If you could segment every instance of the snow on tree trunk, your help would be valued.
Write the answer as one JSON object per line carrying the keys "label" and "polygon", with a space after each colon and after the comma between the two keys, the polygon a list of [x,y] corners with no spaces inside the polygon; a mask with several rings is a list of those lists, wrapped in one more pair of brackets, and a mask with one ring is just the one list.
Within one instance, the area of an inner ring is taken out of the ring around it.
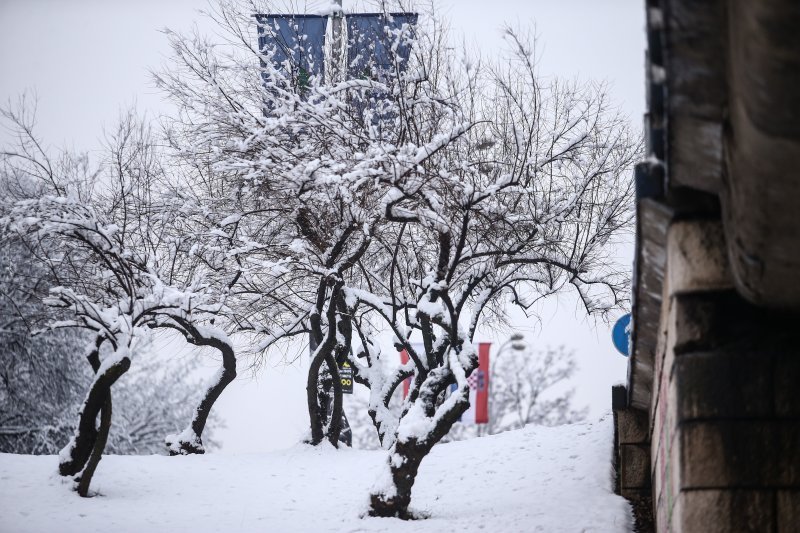
{"label": "snow on tree trunk", "polygon": [[[379,482],[370,497],[370,514],[376,516],[405,518],[413,518],[408,509],[411,499],[411,492],[421,462],[469,407],[469,388],[465,376],[477,366],[477,358],[473,350],[468,348],[460,353],[450,352],[447,366],[436,368],[428,374],[420,386],[418,395],[401,418],[396,439],[390,449],[387,467],[389,471]],[[454,380],[457,386],[450,396],[443,399],[445,392]]]}
{"label": "snow on tree trunk", "polygon": [[[337,363],[334,355],[337,343],[337,314],[336,303],[340,296],[341,288],[343,284],[341,280],[332,281],[332,287],[326,314],[328,327],[324,338],[311,355],[306,386],[308,411],[310,420],[311,437],[310,443],[314,445],[321,443],[326,437],[334,446],[338,446],[339,439],[342,423],[342,394]],[[322,381],[323,372],[329,373],[333,395],[333,399],[325,388]],[[333,404],[330,417],[327,416],[328,408],[327,402],[332,400]]]}

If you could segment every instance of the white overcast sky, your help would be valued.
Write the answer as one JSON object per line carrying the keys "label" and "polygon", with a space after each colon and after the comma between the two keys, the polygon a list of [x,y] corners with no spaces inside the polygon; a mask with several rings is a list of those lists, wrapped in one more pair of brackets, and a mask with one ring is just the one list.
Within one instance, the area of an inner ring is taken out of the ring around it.
{"label": "white overcast sky", "polygon": [[[209,5],[203,0],[0,0],[0,106],[24,92],[35,90],[38,96],[38,131],[49,144],[90,151],[97,148],[103,126],[113,124],[121,108],[136,102],[138,109],[156,114],[168,110],[157,91],[151,87],[148,71],[163,65],[169,52],[161,28],[183,29],[196,22],[212,31],[197,11]],[[644,0],[434,0],[439,11],[449,22],[455,35],[481,50],[484,57],[502,52],[501,26],[507,25],[536,28],[541,74],[607,82],[612,101],[628,116],[639,131],[644,111]],[[301,368],[276,365],[268,364],[255,380],[245,375],[221,397],[218,408],[228,427],[220,433],[225,451],[246,452],[278,448],[293,444],[306,425],[304,406],[304,380]],[[585,320],[570,297],[550,302],[541,312],[540,322],[517,317],[515,324],[534,345],[560,345],[575,350],[581,370],[575,380],[577,406],[589,405],[593,416],[610,409],[610,386],[625,379],[627,360],[615,351],[610,340],[610,326]],[[632,249],[629,245],[621,254],[620,262],[630,266]],[[495,335],[485,332],[483,340],[501,342],[508,332]],[[166,344],[167,350],[183,351],[177,341]],[[344,0],[345,10],[355,3]]]}

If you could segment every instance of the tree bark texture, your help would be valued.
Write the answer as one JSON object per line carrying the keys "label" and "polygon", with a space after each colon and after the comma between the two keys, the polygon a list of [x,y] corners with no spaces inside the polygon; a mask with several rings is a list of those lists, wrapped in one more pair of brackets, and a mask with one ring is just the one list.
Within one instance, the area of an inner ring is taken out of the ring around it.
{"label": "tree bark texture", "polygon": [[171,438],[167,436],[166,443],[170,455],[204,454],[205,452],[202,442],[202,435],[210,413],[215,403],[225,389],[237,377],[237,363],[234,350],[230,343],[213,336],[203,336],[200,331],[189,322],[177,321],[184,330],[187,341],[194,345],[211,347],[221,352],[223,363],[217,381],[209,386],[196,409],[190,428],[195,437],[191,439],[183,439],[179,434],[177,440],[173,442]]}
{"label": "tree bark texture", "polygon": [[98,435],[96,424],[97,417],[110,395],[111,386],[130,368],[131,361],[129,357],[125,356],[107,368],[100,374],[96,376],[81,410],[78,426],[73,437],[74,441],[65,457],[62,457],[59,466],[59,473],[63,476],[75,475],[81,471],[85,466],[95,445]]}
{"label": "tree bark texture", "polygon": [[92,478],[101,458],[107,442],[111,425],[112,413],[112,403],[110,390],[100,413],[100,426],[90,455],[86,465],[80,475],[77,491],[80,496],[85,497],[89,497],[89,489]]}
{"label": "tree bark texture", "polygon": [[[338,382],[339,376],[334,353],[336,348],[337,338],[337,307],[336,303],[340,296],[340,292],[343,282],[337,281],[333,286],[326,311],[328,326],[325,336],[312,355],[307,380],[307,403],[310,422],[311,437],[310,444],[316,445],[322,442],[326,437],[326,420],[327,418],[327,437],[334,446],[338,446],[338,439],[341,426],[342,401],[341,396],[341,383]],[[330,419],[328,419],[326,402],[330,401],[330,393],[326,391],[322,379],[322,368],[324,362],[331,377],[333,392],[333,406]],[[315,329],[321,329],[318,325]]]}
{"label": "tree bark texture", "polygon": [[[431,432],[421,439],[411,438],[396,441],[390,450],[389,459],[389,466],[393,487],[388,493],[378,492],[371,494],[369,515],[374,516],[413,519],[414,517],[408,510],[411,499],[411,492],[421,462],[435,444],[441,440],[469,407],[468,395],[462,395],[460,401],[455,402],[438,420]],[[439,396],[449,385],[450,380],[444,373],[435,376],[430,374],[421,388],[422,393],[417,401],[426,402],[425,409],[427,416],[433,416],[437,408],[436,401]]]}

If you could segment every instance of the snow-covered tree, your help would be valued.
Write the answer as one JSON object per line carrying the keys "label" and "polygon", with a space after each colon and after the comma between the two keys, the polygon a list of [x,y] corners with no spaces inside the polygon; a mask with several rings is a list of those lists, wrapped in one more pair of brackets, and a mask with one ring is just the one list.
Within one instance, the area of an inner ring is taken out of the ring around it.
{"label": "snow-covered tree", "polygon": [[490,364],[488,387],[489,422],[485,424],[457,423],[446,437],[448,441],[462,440],[479,436],[492,435],[510,430],[522,428],[529,424],[551,426],[577,422],[585,417],[587,409],[576,409],[573,404],[574,388],[567,388],[567,383],[577,369],[574,355],[562,347],[536,350],[524,341],[522,334],[515,334],[512,339],[502,344]]}
{"label": "snow-covered tree", "polygon": [[548,348],[537,352],[528,347],[523,351],[511,350],[493,362],[492,367],[490,390],[490,408],[492,422],[486,430],[491,434],[524,427],[529,424],[538,425],[558,425],[578,421],[584,418],[585,410],[575,409],[572,404],[574,389],[564,389],[565,382],[571,378],[576,370],[574,355],[563,348]]}
{"label": "snow-covered tree", "polygon": [[0,445],[0,451],[18,453],[53,453],[58,451],[74,428],[74,416],[88,377],[84,362],[76,361],[75,354],[82,351],[86,339],[70,331],[62,330],[32,335],[51,311],[35,298],[40,286],[47,284],[48,272],[33,261],[23,243],[6,240],[0,248],[0,344],[3,348],[0,354]]}
{"label": "snow-covered tree", "polygon": [[[237,268],[243,273],[234,294],[243,305],[235,307],[240,326],[260,336],[258,350],[264,351],[290,336],[308,335],[311,351],[307,388],[311,443],[338,442],[342,416],[342,397],[337,369],[351,350],[353,334],[342,288],[361,285],[366,273],[365,256],[385,220],[381,201],[391,184],[381,178],[409,148],[408,124],[399,118],[413,91],[419,91],[417,106],[436,105],[423,90],[426,81],[407,78],[397,65],[365,79],[308,77],[300,90],[292,77],[297,69],[274,63],[275,48],[257,49],[258,35],[272,31],[268,25],[253,25],[251,5],[241,10],[225,3],[215,15],[229,38],[221,45],[197,36],[170,34],[175,62],[155,79],[181,110],[171,124],[171,139],[179,152],[190,161],[204,160],[221,184],[213,198],[213,211],[220,219],[237,221],[225,234],[237,242]],[[406,27],[391,39],[408,40],[410,33]]]}
{"label": "snow-covered tree", "polygon": [[16,145],[3,152],[3,171],[13,182],[38,189],[38,194],[4,203],[1,224],[3,239],[25,243],[37,263],[52,274],[54,282],[39,299],[57,311],[46,323],[50,329],[75,328],[92,336],[85,356],[95,375],[79,411],[79,420],[72,439],[61,452],[59,470],[62,475],[77,475],[79,494],[87,495],[90,481],[108,439],[111,420],[111,387],[130,367],[137,354],[147,351],[152,328],[177,329],[191,344],[214,347],[223,354],[223,366],[196,409],[189,428],[167,440],[171,453],[203,453],[201,436],[211,408],[224,387],[236,376],[233,346],[225,331],[213,324],[225,312],[223,288],[200,260],[190,253],[192,244],[203,239],[203,234],[187,229],[178,204],[159,184],[166,173],[148,128],[129,112],[109,138],[107,159],[99,170],[90,171],[85,157],[63,156],[57,160],[50,157],[32,132],[32,118],[24,108],[3,112],[8,122],[20,135]]}
{"label": "snow-covered tree", "polygon": [[[373,492],[371,513],[383,516],[407,516],[411,490],[420,462],[468,407],[468,377],[478,363],[472,346],[475,330],[485,317],[503,318],[507,304],[529,309],[539,299],[572,287],[589,313],[607,313],[626,299],[627,277],[614,268],[607,243],[630,222],[631,183],[628,174],[637,154],[638,141],[630,135],[623,119],[608,109],[604,94],[595,87],[540,83],[527,44],[510,32],[514,61],[505,67],[470,66],[464,76],[446,75],[449,86],[458,84],[442,113],[428,121],[451,133],[419,139],[416,150],[405,151],[387,180],[392,186],[383,199],[386,220],[394,224],[394,232],[384,232],[385,261],[367,285],[345,290],[352,314],[369,312],[372,324],[381,323],[395,334],[397,344],[408,352],[411,361],[388,376],[378,376],[365,367],[375,355],[365,350],[363,361],[353,360],[360,376],[365,377],[374,391],[371,405],[382,442],[390,451],[385,483]],[[393,419],[386,408],[394,390],[409,373],[414,379],[399,420]],[[411,335],[421,337],[423,349],[415,349]],[[454,64],[455,60],[440,52],[441,62]],[[452,383],[457,389],[447,395]]]}
{"label": "snow-covered tree", "polygon": [[[631,182],[628,173],[639,143],[630,135],[625,121],[609,107],[602,87],[539,80],[528,44],[509,31],[512,55],[508,64],[485,63],[462,57],[449,48],[440,24],[423,16],[415,31],[408,65],[393,65],[361,75],[309,76],[299,86],[292,77],[298,69],[274,64],[275,50],[258,50],[259,26],[253,22],[253,5],[240,9],[225,3],[215,15],[229,38],[217,44],[196,35],[171,35],[176,62],[156,80],[181,108],[171,127],[176,147],[191,160],[202,160],[225,187],[214,210],[216,218],[238,221],[224,236],[243,241],[237,248],[243,280],[252,280],[250,314],[261,319],[252,329],[263,337],[259,346],[265,349],[287,336],[310,335],[313,350],[307,386],[311,442],[337,441],[342,402],[336,367],[347,357],[358,381],[371,389],[369,410],[383,445],[390,450],[385,487],[378,487],[372,497],[372,514],[407,517],[412,485],[421,461],[468,407],[467,378],[478,362],[471,345],[478,325],[488,319],[503,319],[508,303],[528,309],[541,298],[572,288],[589,313],[607,313],[626,299],[627,277],[615,269],[607,245],[630,221]],[[388,331],[410,356],[410,362],[387,375],[381,359],[375,336]],[[396,388],[409,375],[414,381],[399,417],[387,407]],[[388,36],[394,40],[413,37],[401,30]],[[422,340],[423,350],[416,350],[411,338]],[[275,229],[261,234],[246,227]],[[452,383],[456,391],[444,398]]]}
{"label": "snow-covered tree", "polygon": [[[573,403],[574,389],[566,387],[577,368],[574,356],[563,348],[540,350],[534,350],[525,342],[504,343],[492,361],[488,379],[488,399],[489,421],[484,424],[457,422],[443,440],[449,442],[496,434],[530,425],[540,425],[551,426],[577,422],[585,417],[586,409],[576,409]],[[369,396],[357,392],[345,401],[345,409],[352,428],[354,447],[361,449],[380,449],[380,442],[369,414]],[[399,417],[402,400],[400,390],[396,390],[388,407]],[[503,349],[516,345],[517,349]]]}
{"label": "snow-covered tree", "polygon": [[[52,309],[41,302],[37,295],[45,287],[54,283],[51,274],[33,258],[24,243],[5,241],[0,249],[0,316],[3,320],[0,332],[0,414],[0,452],[12,453],[56,454],[75,430],[76,416],[93,374],[79,355],[83,353],[86,342],[86,335],[72,329],[42,329],[52,315]],[[196,359],[163,363],[150,356],[147,361],[140,361],[115,388],[117,404],[115,425],[111,428],[107,450],[112,453],[125,454],[164,453],[164,435],[175,432],[192,417],[197,398],[203,393],[196,381],[187,379],[200,361]],[[208,427],[204,433],[204,444],[209,445]],[[0,192],[7,189],[0,183]]]}

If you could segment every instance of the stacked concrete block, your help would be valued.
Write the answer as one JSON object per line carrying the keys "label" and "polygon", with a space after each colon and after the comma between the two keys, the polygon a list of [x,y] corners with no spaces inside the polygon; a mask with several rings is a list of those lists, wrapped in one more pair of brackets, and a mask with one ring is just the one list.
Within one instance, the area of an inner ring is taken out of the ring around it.
{"label": "stacked concrete block", "polygon": [[612,392],[612,401],[615,424],[615,440],[616,492],[631,501],[633,509],[637,531],[643,532],[652,531],[652,496],[649,425],[648,412],[627,406],[627,389],[623,386],[616,386]]}
{"label": "stacked concrete block", "polygon": [[757,531],[782,532],[800,531],[797,507],[800,490],[800,351],[800,316],[783,310],[770,310],[747,303],[730,285],[721,228],[718,222],[700,220],[674,222],[669,231],[667,273],[662,310],[662,339],[658,345],[650,420],[652,435],[650,449],[656,522],[658,531],[713,532]]}

